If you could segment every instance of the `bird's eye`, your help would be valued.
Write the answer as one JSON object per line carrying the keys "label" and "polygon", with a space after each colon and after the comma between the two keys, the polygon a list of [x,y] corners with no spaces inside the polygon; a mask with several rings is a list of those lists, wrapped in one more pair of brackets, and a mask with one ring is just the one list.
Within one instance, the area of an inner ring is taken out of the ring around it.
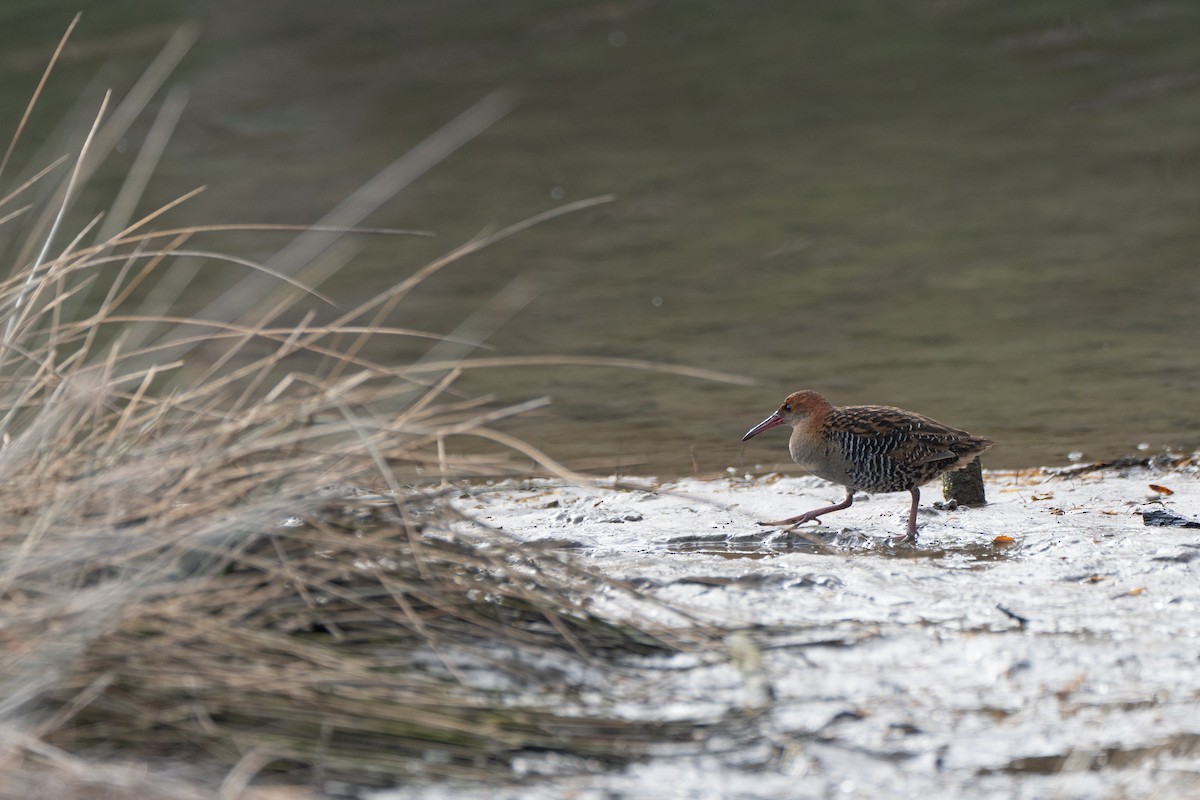
{"label": "bird's eye", "polygon": [[790,413],[792,411],[792,407],[790,404],[786,404],[783,406],[783,410]]}

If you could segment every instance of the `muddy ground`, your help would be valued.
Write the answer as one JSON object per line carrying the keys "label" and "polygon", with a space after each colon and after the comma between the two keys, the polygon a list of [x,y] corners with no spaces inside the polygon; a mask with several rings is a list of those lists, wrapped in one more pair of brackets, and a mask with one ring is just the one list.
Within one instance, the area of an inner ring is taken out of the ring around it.
{"label": "muddy ground", "polygon": [[[1200,529],[1146,524],[1173,517],[1200,519],[1200,474],[1194,466],[1164,471],[1142,467],[1059,473],[1039,470],[987,474],[987,507],[936,510],[937,487],[924,491],[918,546],[895,546],[887,538],[903,531],[908,495],[860,496],[852,507],[786,536],[755,521],[788,516],[841,499],[841,489],[814,478],[767,476],[643,485],[643,490],[604,491],[550,483],[512,484],[458,502],[481,522],[528,540],[571,548],[598,571],[624,579],[702,622],[734,629],[727,652],[676,657],[660,666],[635,703],[624,692],[617,708],[600,692],[579,697],[580,710],[590,708],[637,719],[719,718],[734,708],[752,718],[753,735],[715,736],[700,749],[664,747],[660,756],[615,772],[549,757],[518,761],[519,788],[429,786],[384,792],[377,798],[520,797],[630,798],[927,797],[1103,798],[1200,796]],[[622,599],[596,598],[618,615]],[[672,616],[669,610],[642,607],[636,613]]]}

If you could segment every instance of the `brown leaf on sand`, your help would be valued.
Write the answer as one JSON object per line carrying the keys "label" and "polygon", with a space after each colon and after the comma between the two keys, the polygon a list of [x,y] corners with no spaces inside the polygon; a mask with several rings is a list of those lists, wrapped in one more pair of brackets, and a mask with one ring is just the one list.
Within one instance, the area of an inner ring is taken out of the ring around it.
{"label": "brown leaf on sand", "polygon": [[992,544],[997,547],[1007,547],[1011,545],[1015,542],[1015,538],[1005,535],[999,535],[994,538]]}
{"label": "brown leaf on sand", "polygon": [[1157,493],[1169,496],[1174,494],[1173,490],[1165,486],[1154,484],[1150,484],[1149,487],[1152,490]]}

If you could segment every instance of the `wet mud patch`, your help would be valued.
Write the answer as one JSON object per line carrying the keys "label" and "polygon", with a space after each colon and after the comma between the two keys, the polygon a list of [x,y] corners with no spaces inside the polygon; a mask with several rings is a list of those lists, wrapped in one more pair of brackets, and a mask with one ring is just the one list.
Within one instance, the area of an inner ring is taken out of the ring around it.
{"label": "wet mud patch", "polygon": [[1200,754],[1200,734],[1182,734],[1168,737],[1160,743],[1141,747],[1106,747],[1088,751],[1084,750],[1052,755],[1016,759],[1000,768],[981,770],[981,774],[1000,772],[1015,774],[1027,773],[1049,775],[1073,771],[1099,771],[1109,769],[1125,769],[1148,765],[1154,765],[1166,757],[1192,758]]}
{"label": "wet mud patch", "polygon": [[977,541],[965,540],[961,543],[948,543],[939,541],[896,544],[892,538],[876,536],[849,529],[831,530],[804,529],[789,531],[754,532],[739,534],[696,534],[674,537],[663,543],[666,550],[673,553],[697,553],[732,558],[760,559],[797,552],[829,556],[857,556],[904,559],[955,560],[961,562],[990,562],[1006,560],[1019,554],[1020,546],[1013,538],[999,544],[991,537],[982,537]]}
{"label": "wet mud patch", "polygon": [[735,576],[711,575],[697,575],[679,579],[676,583],[683,584],[693,584],[703,586],[762,589],[777,588],[795,589],[816,587],[830,589],[842,588],[844,584],[836,575],[809,575],[793,576],[777,574],[768,575],[760,574],[750,574]]}

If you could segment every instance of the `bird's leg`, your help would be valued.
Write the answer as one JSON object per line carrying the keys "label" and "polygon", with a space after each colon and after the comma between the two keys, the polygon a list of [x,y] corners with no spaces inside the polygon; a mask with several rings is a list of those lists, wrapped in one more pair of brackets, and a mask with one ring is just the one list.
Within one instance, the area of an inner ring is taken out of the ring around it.
{"label": "bird's leg", "polygon": [[907,531],[905,535],[893,540],[891,544],[914,543],[917,541],[917,536],[916,521],[920,495],[919,488],[915,487],[910,490],[912,497],[912,503],[908,520]]}
{"label": "bird's leg", "polygon": [[777,521],[764,521],[757,524],[765,526],[787,526],[789,530],[809,521],[817,520],[822,515],[850,507],[853,501],[854,490],[848,488],[845,500],[840,503],[810,511],[794,517]]}

